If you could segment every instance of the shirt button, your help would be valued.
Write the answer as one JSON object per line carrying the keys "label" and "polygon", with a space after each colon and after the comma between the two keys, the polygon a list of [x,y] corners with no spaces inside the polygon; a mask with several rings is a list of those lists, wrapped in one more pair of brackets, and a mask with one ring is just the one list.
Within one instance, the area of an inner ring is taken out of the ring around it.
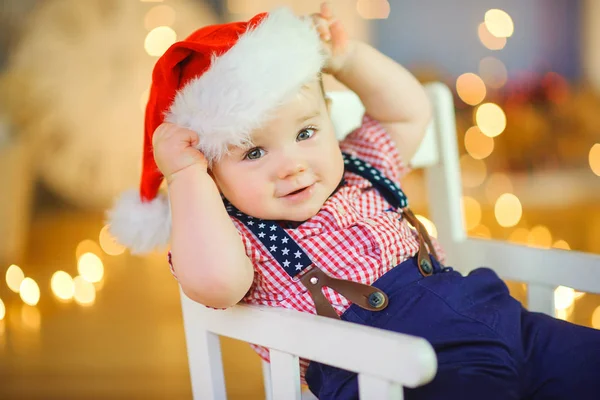
{"label": "shirt button", "polygon": [[392,257],[392,266],[396,266],[398,264],[398,260],[396,255],[394,254]]}
{"label": "shirt button", "polygon": [[339,204],[336,208],[340,215],[342,216],[346,215],[347,212],[343,205]]}

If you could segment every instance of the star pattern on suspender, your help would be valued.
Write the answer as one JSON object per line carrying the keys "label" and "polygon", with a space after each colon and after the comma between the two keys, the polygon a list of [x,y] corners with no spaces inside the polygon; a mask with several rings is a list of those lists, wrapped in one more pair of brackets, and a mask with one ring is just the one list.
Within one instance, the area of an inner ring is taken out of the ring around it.
{"label": "star pattern on suspender", "polygon": [[294,277],[312,264],[311,260],[295,241],[274,221],[264,220],[249,216],[241,212],[230,204],[226,204],[226,209],[229,214],[235,217],[245,224],[260,240],[270,253],[284,269],[289,276]]}

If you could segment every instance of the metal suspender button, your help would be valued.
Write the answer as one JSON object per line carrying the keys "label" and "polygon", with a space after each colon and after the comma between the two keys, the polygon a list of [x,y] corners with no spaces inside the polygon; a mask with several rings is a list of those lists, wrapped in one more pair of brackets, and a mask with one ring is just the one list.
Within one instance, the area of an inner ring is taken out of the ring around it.
{"label": "metal suspender button", "polygon": [[424,273],[427,274],[431,274],[433,270],[431,263],[426,259],[422,259],[420,263],[421,268]]}
{"label": "metal suspender button", "polygon": [[379,308],[382,307],[385,303],[385,298],[382,293],[378,292],[372,292],[368,297],[368,299],[369,305],[375,308]]}

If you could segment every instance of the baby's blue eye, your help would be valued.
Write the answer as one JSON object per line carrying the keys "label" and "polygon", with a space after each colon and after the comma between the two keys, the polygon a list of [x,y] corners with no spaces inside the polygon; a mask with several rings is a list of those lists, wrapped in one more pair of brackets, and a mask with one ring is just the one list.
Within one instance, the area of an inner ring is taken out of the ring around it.
{"label": "baby's blue eye", "polygon": [[298,133],[297,140],[299,141],[306,140],[313,136],[316,131],[316,129],[314,128],[307,128],[302,130]]}
{"label": "baby's blue eye", "polygon": [[250,160],[253,160],[261,158],[264,154],[264,150],[259,148],[255,148],[246,153],[245,159],[246,158]]}

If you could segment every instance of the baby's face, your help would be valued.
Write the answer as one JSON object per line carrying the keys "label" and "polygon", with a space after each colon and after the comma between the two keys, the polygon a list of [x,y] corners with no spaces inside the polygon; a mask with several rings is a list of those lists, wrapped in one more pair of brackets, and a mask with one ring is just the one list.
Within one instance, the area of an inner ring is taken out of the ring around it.
{"label": "baby's face", "polygon": [[273,220],[305,221],[316,214],[341,181],[344,169],[341,153],[319,82],[315,80],[301,89],[293,99],[278,109],[268,124],[252,133],[253,147],[247,149],[235,148],[215,164],[212,169],[213,176],[222,194],[239,210],[257,218]]}

